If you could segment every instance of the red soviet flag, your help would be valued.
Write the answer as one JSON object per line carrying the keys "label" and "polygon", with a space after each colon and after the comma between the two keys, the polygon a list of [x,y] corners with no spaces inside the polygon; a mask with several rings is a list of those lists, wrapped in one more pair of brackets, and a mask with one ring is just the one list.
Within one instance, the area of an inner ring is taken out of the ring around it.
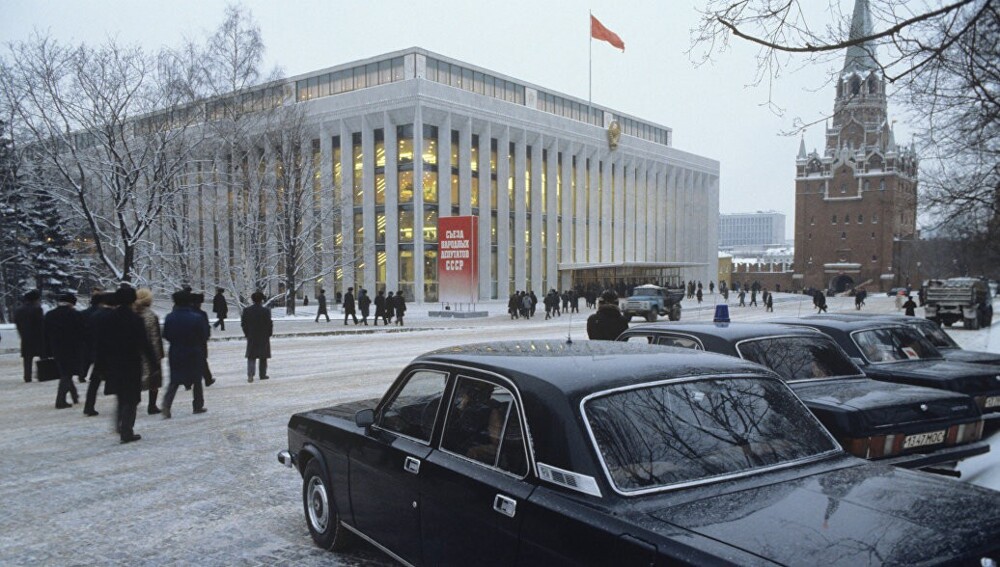
{"label": "red soviet flag", "polygon": [[591,14],[591,35],[593,39],[605,41],[620,49],[624,52],[625,47],[624,43],[618,35],[608,29],[596,18]]}

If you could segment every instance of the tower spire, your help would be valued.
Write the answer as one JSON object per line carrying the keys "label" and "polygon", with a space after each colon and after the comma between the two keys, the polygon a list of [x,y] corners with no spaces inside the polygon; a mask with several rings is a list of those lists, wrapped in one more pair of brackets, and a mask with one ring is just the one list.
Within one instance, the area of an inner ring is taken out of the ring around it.
{"label": "tower spire", "polygon": [[[856,72],[863,75],[870,71],[878,69],[878,65],[875,59],[875,45],[873,41],[869,40],[862,43],[848,47],[845,60],[844,73]],[[850,41],[872,35],[872,24],[868,0],[855,0],[849,36]]]}
{"label": "tower spire", "polygon": [[804,159],[807,157],[805,144],[804,143],[804,132],[800,140],[800,145],[797,157],[799,159]]}

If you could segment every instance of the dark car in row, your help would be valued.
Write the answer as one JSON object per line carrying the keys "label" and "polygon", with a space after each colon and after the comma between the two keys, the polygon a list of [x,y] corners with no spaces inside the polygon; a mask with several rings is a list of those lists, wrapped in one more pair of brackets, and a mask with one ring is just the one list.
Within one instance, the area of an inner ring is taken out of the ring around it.
{"label": "dark car in row", "polygon": [[831,314],[810,316],[798,319],[777,319],[773,322],[814,328],[833,338],[870,378],[881,381],[923,386],[962,393],[973,397],[987,420],[1000,419],[1000,367],[984,364],[975,364],[948,360],[916,330],[907,325],[877,320],[864,320],[848,315]]}
{"label": "dark car in row", "polygon": [[915,329],[926,339],[931,342],[945,360],[983,364],[1000,365],[1000,353],[967,350],[962,348],[939,324],[929,319],[911,316],[871,313],[836,314],[839,317],[855,317],[861,319],[872,319],[907,325]]}
{"label": "dark car in row", "polygon": [[871,459],[889,459],[892,464],[913,468],[948,464],[989,451],[989,445],[982,441],[983,425],[980,411],[973,399],[964,394],[910,385],[880,382],[868,378],[830,337],[813,329],[765,323],[719,323],[672,323],[634,325],[617,340],[696,349],[733,356],[761,364],[780,375],[818,419],[834,436],[845,450],[859,457]]}
{"label": "dark car in row", "polygon": [[325,549],[342,549],[360,537],[407,565],[826,565],[995,564],[1000,557],[1000,492],[849,456],[778,375],[752,362],[694,350],[618,342],[519,341],[453,347],[421,355],[405,368],[382,398],[295,413],[288,423],[288,447],[278,458],[302,475],[302,506],[313,541]]}

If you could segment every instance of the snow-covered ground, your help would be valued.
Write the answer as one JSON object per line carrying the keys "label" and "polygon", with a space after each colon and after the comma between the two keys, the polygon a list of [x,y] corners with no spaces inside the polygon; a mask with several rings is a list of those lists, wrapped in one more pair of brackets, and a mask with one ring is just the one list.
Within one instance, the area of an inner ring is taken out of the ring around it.
{"label": "snow-covered ground", "polygon": [[[10,325],[0,326],[0,432],[0,496],[5,512],[0,519],[0,555],[16,564],[123,563],[202,563],[210,553],[224,565],[237,554],[247,560],[281,557],[299,564],[329,564],[330,555],[315,555],[301,518],[300,479],[277,464],[273,455],[287,445],[287,418],[295,412],[345,401],[379,397],[409,360],[428,350],[462,343],[532,338],[586,340],[585,320],[591,311],[544,320],[544,311],[531,320],[510,320],[503,302],[487,302],[477,306],[491,313],[487,318],[454,320],[428,317],[439,305],[410,305],[404,327],[345,326],[337,309],[331,309],[332,322],[314,323],[315,306],[299,307],[298,317],[288,318],[277,312],[269,381],[247,384],[243,342],[238,320],[230,320],[224,332],[215,331],[210,347],[210,363],[218,383],[205,391],[207,415],[191,415],[190,394],[180,391],[171,421],[146,414],[142,405],[136,427],[142,441],[122,446],[109,428],[114,400],[101,396],[97,404],[101,417],[84,418],[81,406],[55,411],[55,382],[23,384],[16,335]],[[810,297],[776,293],[773,314],[759,308],[730,307],[732,321],[755,321],[813,313]],[[962,481],[1000,489],[1000,436],[993,435],[991,453],[962,462]],[[949,333],[966,349],[1000,352],[1000,316],[992,328],[969,332],[956,325]],[[718,293],[699,306],[689,299],[684,302],[683,320],[712,320]],[[869,296],[866,312],[896,312],[893,300],[883,295]],[[852,297],[834,297],[827,301],[831,312],[854,310]],[[113,520],[121,513],[131,514],[132,525],[123,531]]]}

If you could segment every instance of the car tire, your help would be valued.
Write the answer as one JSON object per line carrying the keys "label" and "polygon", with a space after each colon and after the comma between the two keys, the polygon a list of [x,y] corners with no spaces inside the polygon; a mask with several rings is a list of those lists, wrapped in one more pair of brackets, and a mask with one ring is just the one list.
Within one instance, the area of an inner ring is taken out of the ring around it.
{"label": "car tire", "polygon": [[646,321],[649,322],[655,322],[657,319],[657,313],[656,311],[652,311],[648,313],[647,313],[645,317]]}
{"label": "car tire", "polygon": [[980,328],[978,316],[977,317],[964,319],[963,323],[965,328],[971,330],[977,330]]}
{"label": "car tire", "polygon": [[344,527],[341,522],[338,509],[332,497],[329,483],[322,466],[317,460],[313,459],[306,466],[303,475],[303,503],[306,520],[312,538],[317,545],[325,550],[336,551],[347,549],[353,543],[353,534]]}

